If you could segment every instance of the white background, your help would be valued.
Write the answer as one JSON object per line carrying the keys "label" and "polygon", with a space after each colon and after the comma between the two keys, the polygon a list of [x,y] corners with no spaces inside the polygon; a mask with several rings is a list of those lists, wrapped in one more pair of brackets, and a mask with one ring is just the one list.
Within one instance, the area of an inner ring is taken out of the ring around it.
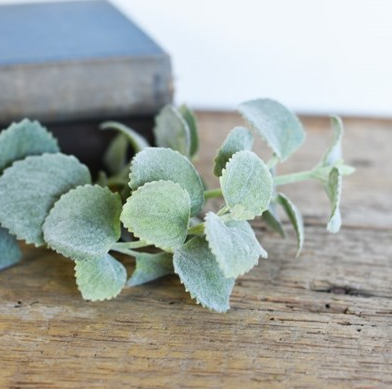
{"label": "white background", "polygon": [[[392,116],[392,0],[233,0],[112,0],[143,28],[172,56],[177,102],[185,101],[195,108],[232,109],[241,101],[257,97],[272,97],[300,112]],[[0,0],[0,3],[15,3],[20,1]]]}

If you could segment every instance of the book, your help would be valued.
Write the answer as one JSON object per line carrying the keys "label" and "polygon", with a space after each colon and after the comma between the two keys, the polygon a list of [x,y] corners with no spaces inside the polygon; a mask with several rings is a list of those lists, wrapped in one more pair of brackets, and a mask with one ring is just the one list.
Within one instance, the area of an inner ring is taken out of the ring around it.
{"label": "book", "polygon": [[170,57],[151,38],[109,2],[101,0],[82,1],[5,5],[0,6],[0,123],[5,125],[26,117],[46,122],[52,122],[107,119],[155,114],[162,106],[172,101],[172,79]]}

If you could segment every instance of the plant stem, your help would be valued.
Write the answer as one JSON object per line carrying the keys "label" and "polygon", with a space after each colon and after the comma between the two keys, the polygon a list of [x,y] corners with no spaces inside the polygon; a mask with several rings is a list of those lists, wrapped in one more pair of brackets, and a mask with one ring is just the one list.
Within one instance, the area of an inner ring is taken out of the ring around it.
{"label": "plant stem", "polygon": [[275,155],[273,155],[271,159],[267,162],[267,166],[269,169],[273,169],[279,162],[280,161],[278,157]]}
{"label": "plant stem", "polygon": [[314,178],[314,170],[308,170],[310,171],[305,171],[283,175],[277,176],[273,179],[275,185],[278,186],[293,183],[311,179]]}
{"label": "plant stem", "polygon": [[125,242],[118,242],[114,243],[111,249],[115,250],[118,249],[123,249],[121,250],[128,249],[128,250],[140,248],[151,246],[151,244],[141,240],[137,241]]}
{"label": "plant stem", "polygon": [[201,223],[197,225],[192,227],[188,228],[188,235],[202,235],[204,232],[204,223]]}
{"label": "plant stem", "polygon": [[108,178],[106,183],[108,187],[109,186],[125,186],[127,185],[127,181],[123,178],[115,176]]}
{"label": "plant stem", "polygon": [[114,251],[123,254],[128,255],[134,257],[138,254],[138,252],[130,249],[115,247],[113,247],[109,250]]}
{"label": "plant stem", "polygon": [[[276,176],[273,179],[275,185],[277,186],[289,184],[311,179],[318,178],[318,174],[317,174],[319,170],[315,169],[311,170],[305,171]],[[208,190],[204,192],[204,196],[205,200],[212,198],[221,197],[222,195],[222,191],[219,187],[214,189]]]}
{"label": "plant stem", "polygon": [[204,196],[205,200],[212,198],[221,197],[222,197],[222,190],[219,188],[215,188],[217,189],[213,189],[204,191]]}
{"label": "plant stem", "polygon": [[228,212],[229,210],[229,209],[226,205],[220,209],[217,214],[218,216],[222,216]]}

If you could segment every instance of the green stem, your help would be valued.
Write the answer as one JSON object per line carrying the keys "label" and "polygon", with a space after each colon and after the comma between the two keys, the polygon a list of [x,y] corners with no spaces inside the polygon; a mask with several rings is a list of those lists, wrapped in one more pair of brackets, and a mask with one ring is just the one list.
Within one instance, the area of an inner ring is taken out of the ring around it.
{"label": "green stem", "polygon": [[109,250],[114,251],[123,254],[128,255],[134,257],[138,254],[138,252],[133,250],[127,249],[125,248],[113,247]]}
{"label": "green stem", "polygon": [[[321,172],[320,168],[316,168],[311,170],[294,173],[283,175],[275,176],[273,180],[276,186],[284,185],[294,183],[306,180],[315,179],[313,178],[322,179],[319,177]],[[222,197],[222,190],[219,188],[208,190],[204,192],[204,197],[206,200],[211,198]],[[270,164],[273,165],[273,162]]]}
{"label": "green stem", "polygon": [[188,232],[187,230],[188,235],[200,235],[204,234],[204,223],[201,223],[197,225],[192,227],[188,228]]}
{"label": "green stem", "polygon": [[308,170],[310,171],[305,171],[301,172],[282,175],[274,177],[274,183],[276,186],[289,184],[302,181],[307,180],[314,178],[314,174],[315,174],[314,170]]}
{"label": "green stem", "polygon": [[127,181],[123,178],[115,176],[108,178],[106,183],[108,187],[109,186],[125,186],[127,185]]}
{"label": "green stem", "polygon": [[125,250],[125,249],[129,250],[134,249],[141,248],[153,245],[151,244],[141,240],[137,241],[125,242],[115,242],[111,248],[113,250],[120,249]]}
{"label": "green stem", "polygon": [[213,189],[204,191],[204,196],[205,200],[212,198],[221,197],[222,197],[222,190],[219,188],[215,188],[217,189]]}
{"label": "green stem", "polygon": [[226,205],[220,209],[217,214],[218,216],[222,216],[228,212],[229,212],[229,207]]}
{"label": "green stem", "polygon": [[278,157],[275,155],[273,155],[271,159],[267,162],[267,166],[269,169],[273,169],[280,161]]}

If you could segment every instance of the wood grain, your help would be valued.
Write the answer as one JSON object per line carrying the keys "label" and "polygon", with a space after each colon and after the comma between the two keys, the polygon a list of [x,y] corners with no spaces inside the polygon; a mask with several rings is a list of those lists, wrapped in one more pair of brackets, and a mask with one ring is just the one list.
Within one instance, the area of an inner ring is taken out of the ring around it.
{"label": "wood grain", "polygon": [[[269,259],[261,261],[255,269],[238,280],[231,299],[232,309],[226,314],[212,313],[194,304],[175,277],[169,277],[151,284],[126,290],[114,301],[99,303],[84,302],[81,298],[74,283],[72,262],[42,249],[24,248],[25,260],[19,265],[0,274],[0,388],[264,388],[392,388],[392,243],[391,199],[392,179],[389,169],[392,121],[348,119],[344,151],[347,161],[357,167],[357,173],[346,180],[344,187],[343,215],[344,227],[339,235],[326,234],[325,226],[328,215],[327,201],[322,191],[311,182],[282,188],[304,212],[306,227],[306,243],[300,259],[295,259],[295,242],[291,232],[285,241],[268,232],[258,220],[254,224],[261,242],[269,252]],[[197,164],[210,184],[214,184],[210,161],[228,129],[242,121],[235,114],[199,113],[203,147]],[[330,137],[328,120],[321,118],[303,118],[309,132],[306,146],[290,162],[282,165],[282,173],[312,167],[325,148]],[[129,270],[133,267],[131,261],[124,261]],[[212,201],[210,207],[218,207],[217,201]]]}

